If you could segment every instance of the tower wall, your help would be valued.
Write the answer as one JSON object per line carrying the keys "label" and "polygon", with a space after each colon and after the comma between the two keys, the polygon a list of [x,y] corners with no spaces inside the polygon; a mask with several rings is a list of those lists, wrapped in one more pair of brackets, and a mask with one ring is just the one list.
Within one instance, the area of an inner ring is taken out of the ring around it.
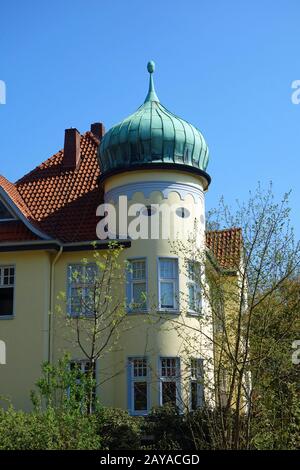
{"label": "tower wall", "polygon": [[[202,316],[188,314],[188,281],[185,262],[183,258],[184,246],[191,255],[192,242],[197,249],[197,254],[205,248],[205,205],[203,188],[206,184],[200,177],[177,171],[152,171],[147,170],[124,173],[108,178],[105,182],[105,202],[115,206],[118,219],[120,196],[127,197],[128,211],[135,204],[142,204],[146,206],[159,207],[163,204],[178,209],[184,208],[190,214],[184,219],[175,214],[170,227],[170,239],[162,239],[161,229],[159,239],[151,239],[151,230],[148,231],[149,239],[133,239],[131,247],[123,251],[123,256],[129,260],[146,258],[148,294],[147,303],[147,313],[132,312],[128,314],[128,323],[118,342],[117,351],[111,354],[112,368],[116,371],[123,371],[128,358],[137,357],[147,357],[151,371],[151,389],[150,398],[151,406],[159,405],[159,357],[180,357],[182,378],[181,383],[181,393],[186,405],[188,401],[189,357],[195,357],[209,359],[213,359],[212,343],[206,341],[207,336],[212,337],[212,328],[210,314],[203,298]],[[162,311],[159,306],[159,294],[158,263],[159,258],[178,258],[179,275],[178,300],[176,311],[168,312]],[[103,396],[109,397],[109,405],[127,408],[127,396],[124,392],[124,372],[122,372],[104,386],[106,390]],[[205,370],[212,380],[212,371],[209,365]],[[149,225],[156,215],[146,216]],[[191,241],[191,234],[195,235],[195,229],[197,234],[196,240]],[[169,221],[162,217],[162,222],[165,226]],[[118,222],[117,231],[123,233]],[[176,241],[178,237],[181,249]],[[123,219],[125,214],[121,212]]]}

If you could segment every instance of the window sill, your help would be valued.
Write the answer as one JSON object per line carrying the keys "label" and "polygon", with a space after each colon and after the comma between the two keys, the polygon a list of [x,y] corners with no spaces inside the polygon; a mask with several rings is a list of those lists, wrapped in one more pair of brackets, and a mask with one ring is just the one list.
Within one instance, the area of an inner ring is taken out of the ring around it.
{"label": "window sill", "polygon": [[134,315],[145,315],[149,314],[149,310],[127,310],[127,315],[131,316]]}
{"label": "window sill", "polygon": [[200,312],[188,311],[187,314],[187,316],[201,318],[204,316],[202,311],[200,314]]}
{"label": "window sill", "polygon": [[181,312],[177,309],[162,309],[164,308],[160,309],[159,308],[158,313],[173,315],[179,315],[180,313]]}
{"label": "window sill", "polygon": [[13,320],[15,317],[15,315],[13,314],[11,315],[0,315],[0,320]]}
{"label": "window sill", "polygon": [[149,410],[143,411],[140,412],[136,411],[129,410],[129,413],[131,416],[140,417],[148,416],[149,412]]}

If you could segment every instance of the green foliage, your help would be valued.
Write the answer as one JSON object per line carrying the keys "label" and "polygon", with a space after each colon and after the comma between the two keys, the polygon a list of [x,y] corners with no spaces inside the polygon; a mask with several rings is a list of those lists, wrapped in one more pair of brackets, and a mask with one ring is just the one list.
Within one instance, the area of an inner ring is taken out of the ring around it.
{"label": "green foliage", "polygon": [[106,408],[102,408],[96,413],[97,427],[97,431],[101,438],[103,449],[112,450],[136,450],[140,448],[141,432],[141,425],[143,418],[132,417],[125,411],[121,409]]}
{"label": "green foliage", "polygon": [[11,407],[6,411],[0,409],[0,450],[68,450],[91,449],[99,449],[101,442],[99,437],[96,432],[96,422],[94,417],[82,415],[65,411],[59,411],[49,407],[45,412],[37,412],[27,413],[15,410]]}
{"label": "green foliage", "polygon": [[168,404],[166,406],[153,408],[149,416],[145,420],[143,428],[143,434],[151,438],[152,443],[150,444],[150,448],[157,450],[178,450],[182,449],[184,444],[182,441],[186,441],[186,432],[187,430],[183,420],[177,408],[176,408]]}
{"label": "green foliage", "polygon": [[53,365],[46,362],[42,366],[42,376],[36,383],[38,391],[32,391],[31,397],[35,410],[41,409],[42,405],[71,413],[75,413],[86,414],[90,412],[91,408],[91,400],[93,401],[92,406],[94,409],[99,405],[95,397],[93,397],[93,391],[96,385],[95,381],[93,378],[92,373],[88,374],[83,373],[76,364],[72,369],[70,366],[70,356],[66,354],[63,358],[59,360],[57,365]]}

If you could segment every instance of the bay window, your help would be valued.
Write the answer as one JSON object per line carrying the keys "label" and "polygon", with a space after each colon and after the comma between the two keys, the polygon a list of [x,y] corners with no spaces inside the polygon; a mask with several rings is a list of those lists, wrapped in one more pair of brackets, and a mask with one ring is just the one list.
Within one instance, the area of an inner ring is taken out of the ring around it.
{"label": "bay window", "polygon": [[198,262],[189,261],[187,267],[188,280],[187,284],[188,296],[188,310],[190,314],[198,315],[201,314],[202,304],[202,300],[200,282],[201,282],[200,275],[200,267]]}
{"label": "bay window", "polygon": [[128,311],[143,311],[147,310],[147,267],[146,258],[140,258],[138,259],[134,259],[129,261],[130,265],[130,269],[128,274],[127,285],[127,305]]}
{"label": "bay window", "polygon": [[190,366],[190,404],[191,410],[195,410],[200,407],[203,406],[204,398],[203,371],[203,359],[196,359],[192,358]]}
{"label": "bay window", "polygon": [[180,359],[175,357],[161,357],[160,360],[160,405],[170,404],[174,406],[180,406]]}
{"label": "bay window", "polygon": [[159,284],[159,310],[178,310],[178,284],[179,286],[178,277],[178,259],[172,258],[159,258],[158,278]]}
{"label": "bay window", "polygon": [[149,371],[148,362],[146,357],[137,357],[133,358],[129,358],[128,363],[128,408],[131,413],[137,415],[142,415],[146,414],[149,410]]}

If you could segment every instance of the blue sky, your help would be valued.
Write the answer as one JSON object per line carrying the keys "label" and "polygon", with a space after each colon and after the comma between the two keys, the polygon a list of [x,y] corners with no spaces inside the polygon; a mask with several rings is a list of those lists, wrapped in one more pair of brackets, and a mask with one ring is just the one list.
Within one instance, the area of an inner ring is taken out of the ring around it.
{"label": "blue sky", "polygon": [[88,130],[92,122],[102,121],[107,128],[132,112],[142,103],[148,87],[147,61],[152,58],[156,63],[155,82],[159,99],[171,111],[191,122],[201,130],[209,144],[211,157],[208,168],[212,181],[207,200],[208,209],[215,206],[222,194],[230,204],[237,198],[243,200],[258,181],[267,184],[272,179],[276,195],[292,189],[292,221],[296,228],[296,233],[300,237],[299,203],[300,199],[299,168],[300,105],[291,104],[291,83],[300,78],[300,4],[299,0],[213,0],[138,0],[68,0],[28,1],[11,0],[1,3],[0,58],[0,80],[5,81],[7,89],[7,103],[0,106],[0,173],[13,181],[63,147],[64,128],[76,127],[82,132]]}

